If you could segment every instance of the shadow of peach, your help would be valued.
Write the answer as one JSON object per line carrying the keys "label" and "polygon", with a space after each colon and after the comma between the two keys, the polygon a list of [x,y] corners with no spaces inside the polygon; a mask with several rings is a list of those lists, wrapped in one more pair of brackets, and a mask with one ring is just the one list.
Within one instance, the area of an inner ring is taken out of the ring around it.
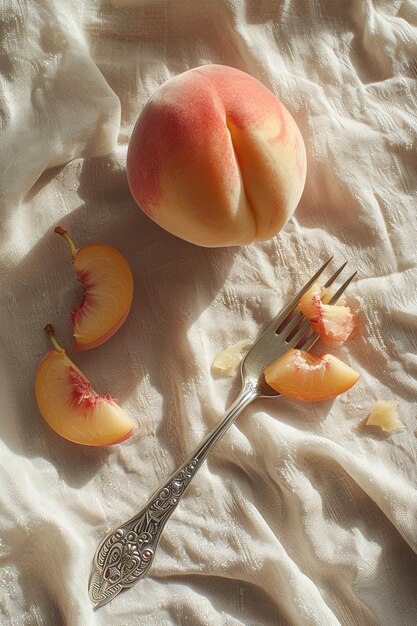
{"label": "shadow of peach", "polygon": [[[180,372],[184,382],[194,377],[193,358],[187,338],[187,331],[200,314],[208,307],[224,284],[235,253],[234,249],[208,249],[198,247],[176,238],[158,227],[137,208],[130,196],[124,169],[111,157],[84,160],[80,176],[78,194],[83,204],[58,222],[71,233],[77,247],[93,241],[104,242],[117,247],[129,261],[134,277],[134,297],[130,313],[125,323],[113,338],[92,351],[75,352],[71,349],[72,333],[69,318],[71,308],[78,303],[82,293],[81,285],[77,281],[66,244],[51,229],[16,267],[10,271],[4,283],[4,311],[8,326],[4,348],[9,357],[8,385],[14,400],[18,421],[10,414],[10,423],[4,423],[1,436],[8,446],[20,455],[48,458],[59,470],[60,477],[69,485],[80,487],[91,479],[115,448],[95,448],[80,446],[63,440],[44,423],[37,408],[34,393],[34,378],[37,365],[51,346],[42,328],[48,323],[54,324],[57,337],[69,355],[91,381],[98,393],[111,393],[134,417],[139,418],[137,387],[145,376],[163,400],[158,434],[162,445],[172,446],[173,429],[178,444],[172,452],[181,459],[187,452],[186,419],[172,414],[171,396],[182,392],[173,386],[169,374],[173,367]],[[145,403],[148,414],[139,419],[153,420],[152,407]],[[134,445],[141,433],[121,445]]]}

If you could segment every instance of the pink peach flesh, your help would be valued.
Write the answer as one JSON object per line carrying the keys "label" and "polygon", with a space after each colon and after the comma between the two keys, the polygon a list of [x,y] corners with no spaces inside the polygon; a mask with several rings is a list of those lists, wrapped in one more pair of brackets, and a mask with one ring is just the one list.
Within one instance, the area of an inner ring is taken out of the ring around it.
{"label": "pink peach flesh", "polygon": [[313,330],[319,334],[325,343],[332,345],[339,345],[345,342],[352,332],[354,328],[354,317],[349,307],[339,305],[335,304],[331,305],[322,303],[323,296],[322,289],[319,285],[315,284],[303,295],[300,301],[300,308],[304,314],[311,322]]}
{"label": "pink peach flesh", "polygon": [[101,395],[94,391],[90,382],[70,359],[56,341],[49,325],[47,331],[54,343],[55,349],[47,353],[39,365],[37,370],[35,382],[35,393],[38,406],[41,413],[45,420],[54,431],[67,440],[84,445],[97,446],[111,445],[122,441],[129,437],[136,428],[136,424],[109,394]]}
{"label": "pink peach flesh", "polygon": [[130,310],[133,296],[133,279],[131,270],[125,258],[118,250],[106,244],[88,244],[77,250],[66,232],[61,227],[57,227],[54,231],[67,239],[71,249],[73,263],[80,281],[83,285],[84,291],[81,303],[73,308],[71,314],[71,320],[74,331],[74,348],[81,350],[90,349],[100,345],[112,337],[125,321]]}

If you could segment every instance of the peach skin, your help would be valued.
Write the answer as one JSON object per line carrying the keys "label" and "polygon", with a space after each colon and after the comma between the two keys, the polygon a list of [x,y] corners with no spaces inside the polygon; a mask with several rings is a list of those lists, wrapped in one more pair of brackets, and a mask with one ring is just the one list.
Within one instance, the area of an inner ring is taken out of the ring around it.
{"label": "peach skin", "polygon": [[131,136],[127,158],[127,176],[131,192],[139,207],[153,220],[168,232],[195,244],[208,247],[241,245],[269,239],[282,229],[295,210],[302,194],[306,177],[306,153],[303,138],[294,119],[279,99],[254,77],[236,69],[220,65],[206,65],[187,71],[167,81],[154,94],[143,109]]}

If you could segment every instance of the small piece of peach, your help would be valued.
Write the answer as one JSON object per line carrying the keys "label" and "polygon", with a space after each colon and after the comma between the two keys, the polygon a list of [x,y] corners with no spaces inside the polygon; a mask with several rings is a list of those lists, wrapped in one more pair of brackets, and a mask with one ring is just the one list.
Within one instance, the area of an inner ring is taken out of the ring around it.
{"label": "small piece of peach", "polygon": [[49,325],[45,328],[53,343],[55,349],[47,353],[39,365],[36,373],[35,384],[35,393],[38,406],[41,413],[45,420],[54,431],[64,438],[75,443],[93,446],[103,446],[118,443],[128,438],[136,428],[136,424],[110,395],[99,395],[93,390],[89,381],[69,358],[57,342],[53,334],[53,327]]}
{"label": "small piece of peach", "polygon": [[227,376],[232,376],[234,375],[242,360],[244,354],[253,343],[249,340],[242,340],[230,346],[229,346],[224,350],[217,354],[212,364],[212,371],[218,375]]}
{"label": "small piece of peach", "polygon": [[387,401],[380,399],[378,399],[366,421],[366,426],[379,426],[384,432],[389,433],[395,432],[400,430],[404,430],[405,427],[399,418],[397,410],[398,403],[395,401]]}
{"label": "small piece of peach", "polygon": [[74,307],[71,313],[71,321],[73,326],[74,342],[74,348],[80,350],[90,349],[100,345],[114,335],[124,322],[130,310],[133,296],[133,279],[131,270],[125,258],[118,250],[106,244],[88,244],[77,250],[67,232],[59,226],[53,230],[66,239],[70,246],[73,263],[80,281],[83,285],[84,294],[80,305]]}
{"label": "small piece of peach", "polygon": [[209,247],[241,245],[269,239],[285,226],[299,202],[306,180],[306,152],[303,138],[295,121],[284,105],[267,87],[250,75],[231,67],[213,64],[196,67],[165,82],[152,96],[142,111],[131,136],[127,157],[127,173],[130,190],[139,207],[153,220],[168,232],[198,245]]}
{"label": "small piece of peach", "polygon": [[315,356],[300,350],[291,349],[275,361],[264,370],[264,374],[267,384],[284,396],[303,401],[319,401],[329,399],[338,395],[353,386],[359,378],[359,373],[331,354],[326,354]]}
{"label": "small piece of peach", "polygon": [[345,342],[352,332],[354,327],[354,317],[351,312],[349,307],[335,304],[331,305],[323,303],[329,297],[323,294],[323,288],[315,284],[300,298],[300,309],[311,323],[313,330],[319,334],[325,343],[332,345],[339,345]]}

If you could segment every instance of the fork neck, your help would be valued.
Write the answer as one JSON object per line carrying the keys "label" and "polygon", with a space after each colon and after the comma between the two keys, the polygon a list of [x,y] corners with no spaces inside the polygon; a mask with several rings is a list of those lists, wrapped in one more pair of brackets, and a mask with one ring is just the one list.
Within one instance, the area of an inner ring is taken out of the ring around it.
{"label": "fork neck", "polygon": [[258,387],[255,383],[250,381],[244,385],[236,399],[229,408],[223,418],[213,430],[209,432],[196,452],[195,450],[194,458],[197,458],[201,461],[205,459],[215,444],[230,427],[238,415],[242,412],[244,408],[261,395],[260,389]]}

